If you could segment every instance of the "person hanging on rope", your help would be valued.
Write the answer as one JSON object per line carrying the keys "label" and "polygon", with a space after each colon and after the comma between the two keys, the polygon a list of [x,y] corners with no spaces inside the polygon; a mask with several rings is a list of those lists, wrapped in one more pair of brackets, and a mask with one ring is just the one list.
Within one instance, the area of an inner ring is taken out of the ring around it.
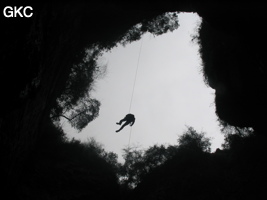
{"label": "person hanging on rope", "polygon": [[132,114],[127,114],[123,119],[116,123],[116,124],[121,125],[123,121],[124,122],[125,120],[125,123],[121,126],[119,130],[115,131],[117,132],[121,131],[123,128],[129,124],[130,124],[131,127],[135,122],[135,116]]}

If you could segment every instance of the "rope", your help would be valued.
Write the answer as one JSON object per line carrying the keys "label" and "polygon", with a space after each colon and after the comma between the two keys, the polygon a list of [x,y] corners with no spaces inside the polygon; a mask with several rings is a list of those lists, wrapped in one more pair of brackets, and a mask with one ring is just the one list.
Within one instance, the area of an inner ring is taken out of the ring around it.
{"label": "rope", "polygon": [[132,92],[130,104],[129,111],[129,114],[131,110],[133,97],[136,83],[137,74],[139,66],[140,57],[142,46],[143,41],[141,38],[141,43],[139,51],[138,59],[135,75],[134,82]]}
{"label": "rope", "polygon": [[131,138],[132,128],[132,127],[131,125],[130,131],[128,143],[128,150],[129,148]]}
{"label": "rope", "polygon": [[[141,39],[141,42],[139,52],[137,65],[135,73],[134,82],[132,92],[130,104],[129,111],[129,114],[131,110],[133,97],[136,83],[138,68],[139,68],[139,64],[141,52],[143,41],[143,39]],[[131,139],[132,127],[131,125],[130,131],[128,143],[128,149],[130,144]]]}

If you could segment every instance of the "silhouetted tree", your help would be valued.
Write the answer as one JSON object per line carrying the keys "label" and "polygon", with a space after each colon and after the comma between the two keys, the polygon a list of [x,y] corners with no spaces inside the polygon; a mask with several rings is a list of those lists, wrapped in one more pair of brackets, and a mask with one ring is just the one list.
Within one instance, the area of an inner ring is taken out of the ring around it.
{"label": "silhouetted tree", "polygon": [[178,139],[178,145],[171,145],[167,147],[161,146],[154,146],[149,148],[146,152],[149,159],[145,159],[145,166],[151,167],[145,176],[143,176],[140,182],[134,190],[133,199],[179,199],[177,198],[186,199],[193,199],[197,197],[202,197],[199,199],[211,199],[203,188],[209,187],[209,183],[212,179],[213,171],[209,176],[208,172],[210,168],[209,163],[210,147],[211,143],[209,138],[205,137],[205,132],[198,133],[193,127],[187,127],[187,129]]}
{"label": "silhouetted tree", "polygon": [[172,158],[176,153],[178,149],[178,146],[172,145],[170,145],[166,147],[163,145],[153,145],[144,151],[143,157],[144,167],[144,172],[145,173],[141,174],[142,178],[148,173],[149,173],[154,169],[163,164],[168,160]]}
{"label": "silhouetted tree", "polygon": [[118,155],[116,153],[112,152],[108,152],[104,149],[103,145],[98,142],[93,138],[90,138],[88,141],[82,144],[84,146],[89,150],[94,152],[106,161],[111,167],[116,174],[117,174],[120,166],[120,163],[118,161]]}
{"label": "silhouetted tree", "polygon": [[139,150],[135,147],[124,149],[124,152],[123,157],[125,160],[124,164],[121,165],[119,173],[120,180],[121,184],[130,189],[132,189],[136,187],[143,179],[155,169],[163,164],[168,160],[172,158],[177,150],[177,146],[171,146],[166,147],[163,145],[154,145],[144,150]]}
{"label": "silhouetted tree", "polygon": [[135,187],[140,181],[140,174],[142,173],[143,167],[143,157],[142,159],[143,151],[141,150],[139,150],[135,147],[129,147],[122,150],[124,151],[123,156],[124,160],[125,160],[123,165],[121,166],[119,174],[120,178],[120,183],[126,187],[131,189]]}
{"label": "silhouetted tree", "polygon": [[159,145],[161,146],[155,145],[151,147],[150,147],[145,151],[143,156],[144,161],[146,164],[146,171],[148,172],[152,169],[162,164],[168,159],[167,150],[164,145]]}
{"label": "silhouetted tree", "polygon": [[178,138],[178,142],[179,148],[188,149],[192,149],[199,150],[205,152],[210,152],[211,149],[210,148],[211,145],[210,138],[205,137],[205,133],[204,132],[198,133],[197,132],[194,128],[189,126],[187,131],[185,131],[183,135],[182,135]]}
{"label": "silhouetted tree", "polygon": [[226,122],[222,120],[218,119],[220,127],[221,133],[225,134],[224,135],[224,142],[221,146],[225,149],[236,149],[236,146],[241,146],[245,138],[247,138],[255,134],[253,129],[249,127],[245,127],[241,128],[236,126],[232,126]]}
{"label": "silhouetted tree", "polygon": [[[152,146],[145,150],[139,150],[136,148],[130,148],[124,149],[124,154],[123,156],[125,160],[124,164],[121,167],[119,175],[120,176],[121,184],[131,189],[135,188],[135,187],[145,179],[152,176],[154,172],[160,169],[165,166],[165,163],[169,163],[168,165],[173,162],[176,163],[175,158],[179,161],[177,162],[185,163],[188,161],[199,157],[199,153],[210,152],[210,147],[211,143],[209,138],[205,137],[205,132],[197,133],[193,127],[187,127],[187,131],[178,138],[178,145],[169,145],[167,148],[163,145],[156,145]],[[198,162],[200,158],[195,162]]]}
{"label": "silhouetted tree", "polygon": [[94,99],[83,99],[74,109],[74,111],[71,111],[71,113],[69,117],[67,118],[69,121],[72,127],[76,128],[79,132],[80,131],[89,123],[97,117],[99,113],[100,103],[100,102]]}
{"label": "silhouetted tree", "polygon": [[139,40],[144,33],[148,32],[156,36],[163,34],[169,31],[173,31],[179,27],[178,19],[178,15],[177,12],[168,12],[160,15],[152,19],[148,20],[144,20],[140,23],[132,27],[126,34],[122,36],[120,43],[124,45],[125,45],[134,41]]}
{"label": "silhouetted tree", "polygon": [[105,73],[106,66],[99,66],[97,62],[98,57],[101,55],[102,48],[101,50],[97,45],[94,45],[88,49],[85,49],[82,58],[78,63],[73,65],[71,69],[71,73],[70,73],[64,90],[60,97],[59,96],[58,101],[63,109],[67,110],[71,109],[73,105],[76,105],[78,101],[88,95],[88,93],[92,90],[94,81],[101,75]]}
{"label": "silhouetted tree", "polygon": [[55,105],[51,111],[51,117],[55,122],[59,120],[59,117],[63,117],[67,119],[71,125],[73,127],[80,131],[89,123],[97,117],[98,117],[100,107],[100,103],[98,100],[90,98],[90,92],[93,88],[93,84],[96,79],[104,74],[107,66],[99,66],[97,63],[97,58],[101,53],[99,47],[96,45],[90,49],[86,49],[84,52],[83,58],[78,64],[74,64],[72,68],[71,67],[71,72],[67,81],[66,86],[63,92],[57,100]]}

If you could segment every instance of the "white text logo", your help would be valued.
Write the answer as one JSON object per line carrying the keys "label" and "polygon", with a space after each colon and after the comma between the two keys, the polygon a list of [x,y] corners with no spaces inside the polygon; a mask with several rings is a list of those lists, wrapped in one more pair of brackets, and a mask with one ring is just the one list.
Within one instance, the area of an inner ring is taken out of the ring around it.
{"label": "white text logo", "polygon": [[30,6],[24,6],[26,7],[21,6],[17,8],[16,6],[12,7],[10,6],[6,6],[3,11],[4,16],[8,18],[13,17],[24,17],[28,18],[32,16],[33,14],[33,8]]}

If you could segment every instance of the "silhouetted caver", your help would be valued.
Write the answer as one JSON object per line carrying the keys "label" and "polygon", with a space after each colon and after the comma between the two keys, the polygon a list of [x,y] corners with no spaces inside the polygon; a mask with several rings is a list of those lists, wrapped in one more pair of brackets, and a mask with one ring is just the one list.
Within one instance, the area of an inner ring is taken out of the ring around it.
{"label": "silhouetted caver", "polygon": [[115,132],[117,132],[121,131],[123,128],[129,124],[130,124],[131,127],[135,122],[135,118],[133,114],[127,114],[123,119],[116,123],[116,124],[121,125],[121,123],[125,121],[125,122],[121,127],[120,129]]}

